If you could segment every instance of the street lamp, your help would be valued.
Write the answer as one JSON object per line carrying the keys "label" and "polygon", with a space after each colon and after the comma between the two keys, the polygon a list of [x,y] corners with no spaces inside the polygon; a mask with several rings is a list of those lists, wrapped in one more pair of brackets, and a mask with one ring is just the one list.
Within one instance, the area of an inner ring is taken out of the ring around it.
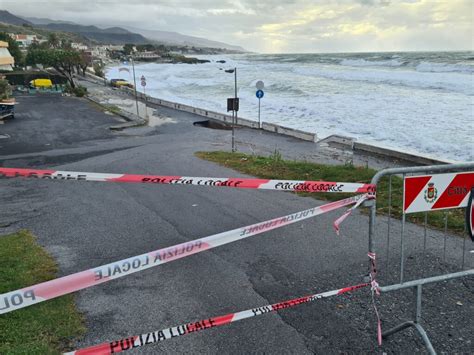
{"label": "street lamp", "polygon": [[229,69],[224,71],[227,73],[234,73],[234,85],[235,89],[234,94],[234,98],[232,108],[233,108],[232,113],[232,152],[236,152],[235,143],[235,125],[237,122],[237,116],[238,108],[237,100],[238,102],[237,94],[237,68],[235,67],[234,69]]}
{"label": "street lamp", "polygon": [[134,93],[135,97],[136,105],[137,116],[140,117],[139,112],[138,102],[137,93],[136,82],[135,69],[134,64],[133,55],[131,52],[130,58],[132,65],[133,74],[134,86]]}

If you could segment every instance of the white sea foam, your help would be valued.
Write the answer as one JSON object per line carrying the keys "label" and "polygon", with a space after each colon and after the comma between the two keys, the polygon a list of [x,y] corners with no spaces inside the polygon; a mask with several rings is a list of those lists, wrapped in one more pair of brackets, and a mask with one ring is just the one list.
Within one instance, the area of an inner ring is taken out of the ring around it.
{"label": "white sea foam", "polygon": [[469,95],[474,95],[474,89],[472,76],[458,73],[447,73],[439,72],[436,76],[429,73],[418,72],[411,70],[391,70],[370,68],[365,68],[357,70],[346,69],[342,69],[330,66],[320,67],[301,66],[293,69],[294,72],[305,76],[313,76],[345,81],[356,81],[379,84],[385,84],[397,86],[406,86],[415,88],[430,89],[438,89],[463,93]]}
{"label": "white sea foam", "polygon": [[407,63],[394,59],[379,61],[370,61],[363,59],[344,59],[339,63],[342,65],[348,66],[363,67],[383,66],[394,67],[398,67],[403,65]]}
{"label": "white sea foam", "polygon": [[[147,78],[146,92],[152,96],[221,112],[226,112],[226,98],[234,95],[234,75],[225,73],[224,69],[238,67],[238,94],[241,100],[239,116],[256,120],[258,101],[255,96],[255,84],[258,79],[265,82],[265,95],[262,101],[262,120],[317,133],[319,138],[332,134],[341,134],[372,141],[395,148],[409,149],[422,153],[455,160],[474,160],[474,146],[473,142],[474,122],[473,116],[474,102],[473,73],[443,70],[422,72],[418,67],[395,66],[377,67],[361,66],[356,69],[347,65],[340,65],[341,59],[330,55],[321,59],[325,63],[317,63],[310,57],[287,56],[278,61],[278,56],[273,55],[271,60],[266,60],[266,56],[252,57],[234,56],[230,58],[206,57],[214,62],[199,65],[177,64],[145,64],[136,66],[137,78],[144,74]],[[111,68],[106,75],[110,78],[120,75],[117,68]],[[220,59],[226,59],[225,65],[214,61]],[[406,58],[395,58],[401,62]]]}
{"label": "white sea foam", "polygon": [[420,72],[449,73],[455,72],[466,73],[474,73],[474,66],[461,64],[460,63],[456,64],[437,63],[427,62],[421,62],[416,66],[416,70]]}

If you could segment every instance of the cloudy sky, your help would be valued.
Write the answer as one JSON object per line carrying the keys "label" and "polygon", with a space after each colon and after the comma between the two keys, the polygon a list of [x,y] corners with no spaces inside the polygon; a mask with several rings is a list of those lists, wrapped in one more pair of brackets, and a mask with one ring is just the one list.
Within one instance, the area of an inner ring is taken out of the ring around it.
{"label": "cloudy sky", "polygon": [[252,51],[272,53],[291,52],[330,52],[424,50],[457,50],[474,49],[474,0],[155,0],[80,0],[14,0],[0,0],[1,8],[18,15],[40,17],[72,21],[82,24],[109,25],[125,25],[147,29],[173,31],[238,45]]}

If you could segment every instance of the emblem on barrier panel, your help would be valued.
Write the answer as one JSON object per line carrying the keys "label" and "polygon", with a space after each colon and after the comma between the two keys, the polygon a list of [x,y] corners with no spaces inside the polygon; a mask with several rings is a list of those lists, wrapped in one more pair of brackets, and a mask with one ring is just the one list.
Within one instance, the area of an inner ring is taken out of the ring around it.
{"label": "emblem on barrier panel", "polygon": [[424,192],[424,198],[427,203],[432,203],[437,199],[438,193],[437,189],[434,187],[434,183],[430,183],[429,182],[428,187]]}

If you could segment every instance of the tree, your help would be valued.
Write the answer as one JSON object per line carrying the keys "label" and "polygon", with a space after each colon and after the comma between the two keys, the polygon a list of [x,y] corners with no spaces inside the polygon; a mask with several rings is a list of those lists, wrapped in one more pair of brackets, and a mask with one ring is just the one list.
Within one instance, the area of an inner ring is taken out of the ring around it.
{"label": "tree", "polygon": [[57,34],[53,32],[52,32],[48,34],[48,38],[47,42],[50,48],[59,48],[61,45],[61,41]]}
{"label": "tree", "polygon": [[74,50],[56,49],[30,49],[26,57],[26,65],[32,65],[41,64],[46,67],[52,67],[60,73],[65,76],[72,88],[76,87],[73,77],[74,69],[81,64],[82,60],[80,53]]}
{"label": "tree", "polygon": [[5,78],[4,76],[0,76],[0,100],[4,100],[9,99],[12,94],[12,89],[8,82]]}
{"label": "tree", "polygon": [[130,54],[133,50],[134,45],[127,43],[129,44],[125,44],[123,48],[123,52],[127,55],[131,55]]}
{"label": "tree", "polygon": [[141,52],[146,51],[153,51],[155,50],[155,46],[151,44],[144,44],[140,45],[136,45],[137,51]]}
{"label": "tree", "polygon": [[24,57],[21,51],[17,42],[5,32],[0,32],[0,41],[4,41],[8,43],[8,49],[10,53],[14,59],[15,63],[15,67],[23,67],[24,65]]}
{"label": "tree", "polygon": [[87,68],[92,62],[92,57],[90,53],[90,52],[81,51],[80,54],[80,60],[77,65],[77,69],[78,67],[82,72],[82,76],[85,76]]}
{"label": "tree", "polygon": [[95,63],[93,66],[94,71],[96,76],[102,77],[106,77],[105,76],[103,69],[104,68],[103,64],[99,63]]}
{"label": "tree", "polygon": [[61,39],[60,48],[69,50],[73,49],[72,46],[72,42],[66,38],[63,38]]}

